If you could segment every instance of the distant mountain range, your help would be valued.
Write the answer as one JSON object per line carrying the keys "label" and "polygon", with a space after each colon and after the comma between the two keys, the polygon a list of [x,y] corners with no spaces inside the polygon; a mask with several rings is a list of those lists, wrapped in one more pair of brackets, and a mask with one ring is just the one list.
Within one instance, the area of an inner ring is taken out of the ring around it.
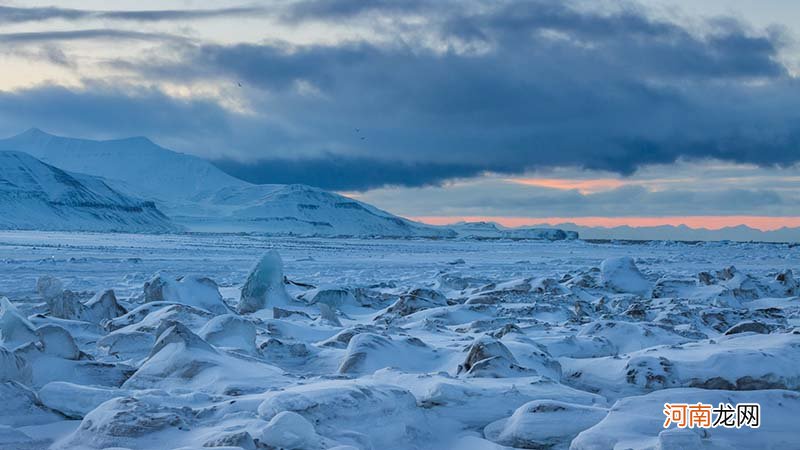
{"label": "distant mountain range", "polygon": [[97,177],[67,172],[42,162],[28,154],[20,152],[0,151],[0,228],[47,230],[124,231],[137,232],[163,232],[180,231],[178,227],[159,211],[153,202],[130,196],[117,191]]}
{"label": "distant mountain range", "polygon": [[725,240],[734,241],[783,242],[800,242],[800,228],[794,227],[786,227],[775,230],[765,231],[742,225],[718,229],[692,228],[685,225],[673,226],[669,225],[646,227],[619,226],[615,227],[592,227],[582,226],[572,223],[562,223],[554,225],[544,224],[531,226],[536,227],[551,227],[579,233],[582,239],[593,240],[607,239],[630,240],[670,240],[693,241],[721,241]]}

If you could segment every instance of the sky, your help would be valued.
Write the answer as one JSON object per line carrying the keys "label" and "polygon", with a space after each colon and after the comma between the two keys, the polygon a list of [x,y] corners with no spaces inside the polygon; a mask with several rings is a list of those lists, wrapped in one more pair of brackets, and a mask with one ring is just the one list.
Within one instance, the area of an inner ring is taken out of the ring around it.
{"label": "sky", "polygon": [[146,136],[166,147],[207,158],[231,174],[256,183],[304,183],[340,192],[398,214],[438,224],[465,220],[493,220],[508,225],[569,222],[600,226],[679,224],[711,228],[743,224],[766,230],[800,225],[800,3],[787,0],[645,0],[637,1],[407,0],[141,1],[118,0],[0,1],[0,135],[11,136],[33,127],[64,136],[95,138]]}

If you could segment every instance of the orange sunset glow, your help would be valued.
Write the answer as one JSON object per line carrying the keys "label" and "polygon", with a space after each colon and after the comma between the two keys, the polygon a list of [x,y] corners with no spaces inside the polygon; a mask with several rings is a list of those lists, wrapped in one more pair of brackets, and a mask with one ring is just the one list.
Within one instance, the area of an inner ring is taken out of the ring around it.
{"label": "orange sunset glow", "polygon": [[592,193],[615,189],[630,184],[618,179],[611,178],[583,179],[541,178],[511,178],[506,181],[524,185],[563,190],[577,190],[582,193]]}
{"label": "orange sunset glow", "polygon": [[741,216],[684,216],[662,217],[548,217],[544,218],[481,216],[424,216],[411,218],[425,223],[437,225],[446,225],[462,221],[469,222],[487,221],[495,222],[508,227],[516,227],[543,224],[555,225],[566,223],[572,223],[583,226],[598,227],[615,227],[619,226],[648,227],[667,225],[676,226],[685,225],[691,228],[719,229],[733,226],[744,225],[764,231],[776,230],[785,227],[800,227],[800,217]]}

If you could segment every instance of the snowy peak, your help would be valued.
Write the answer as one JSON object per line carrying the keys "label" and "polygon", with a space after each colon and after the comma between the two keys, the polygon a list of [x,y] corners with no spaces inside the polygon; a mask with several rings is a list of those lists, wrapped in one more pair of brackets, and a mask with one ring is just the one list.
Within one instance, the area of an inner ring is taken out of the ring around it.
{"label": "snowy peak", "polygon": [[67,172],[56,167],[44,163],[25,153],[0,151],[0,228],[27,229],[113,231],[173,231],[177,229],[152,203],[122,194],[109,186],[101,179]]}
{"label": "snowy peak", "polygon": [[203,159],[171,151],[157,145],[147,138],[141,137],[100,141],[62,137],[49,134],[33,127],[22,134],[0,141],[0,150],[21,151],[31,154],[44,162],[66,170],[98,176],[124,183],[119,186],[143,196],[165,201],[179,200],[210,192],[225,186],[246,185],[246,183],[228,175]]}

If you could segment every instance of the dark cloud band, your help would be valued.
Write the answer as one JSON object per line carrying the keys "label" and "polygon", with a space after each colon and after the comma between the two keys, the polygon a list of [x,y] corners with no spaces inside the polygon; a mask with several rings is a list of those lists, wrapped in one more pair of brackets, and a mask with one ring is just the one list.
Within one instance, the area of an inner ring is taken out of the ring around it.
{"label": "dark cloud band", "polygon": [[[800,85],[781,62],[783,36],[773,31],[755,32],[736,20],[709,20],[700,34],[673,21],[653,18],[644,9],[624,6],[609,11],[583,10],[569,3],[537,1],[473,2],[425,16],[434,5],[396,2],[294,2],[291,20],[362,20],[366,13],[396,18],[404,39],[393,39],[394,27],[379,41],[348,41],[322,45],[293,45],[277,43],[223,45],[185,42],[165,49],[161,59],[114,61],[115,67],[148,82],[198,82],[226,86],[247,100],[248,114],[232,112],[210,98],[189,102],[125,86],[76,90],[39,87],[0,97],[0,115],[10,127],[25,111],[31,124],[58,131],[56,124],[78,123],[76,129],[125,132],[130,129],[194,153],[234,154],[238,162],[222,161],[219,165],[236,174],[259,182],[301,182],[337,189],[365,189],[381,185],[426,185],[485,172],[519,173],[528,169],[569,166],[631,174],[643,165],[672,162],[680,158],[710,158],[763,165],[789,165],[800,161]],[[162,38],[130,31],[89,30],[82,32],[17,33],[0,36],[0,43],[39,39]],[[158,124],[151,119],[152,111],[181,111],[189,117],[164,117]],[[72,106],[49,110],[46,95]],[[117,114],[129,119],[121,130],[112,118]],[[409,16],[426,18],[419,25],[399,20]]]}

